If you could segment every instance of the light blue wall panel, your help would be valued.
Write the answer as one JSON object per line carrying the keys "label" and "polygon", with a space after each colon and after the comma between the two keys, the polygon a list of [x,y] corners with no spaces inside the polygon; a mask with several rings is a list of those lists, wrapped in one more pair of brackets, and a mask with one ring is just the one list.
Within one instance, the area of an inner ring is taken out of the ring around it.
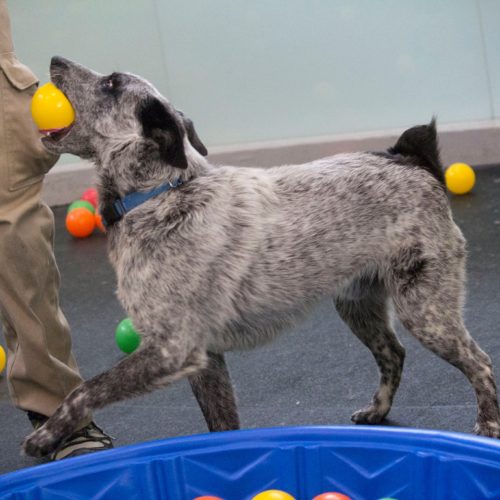
{"label": "light blue wall panel", "polygon": [[124,70],[139,73],[165,87],[166,77],[162,60],[162,49],[157,23],[156,8],[153,0],[45,0],[41,1],[25,0],[8,0],[12,19],[15,48],[20,58],[32,67],[44,82],[48,77],[48,66],[52,55],[62,55],[105,73],[115,70]]}
{"label": "light blue wall panel", "polygon": [[492,112],[496,118],[500,118],[500,0],[478,0],[479,7],[481,12],[481,17],[484,36],[486,58],[488,63],[487,66],[491,83],[492,105]]}
{"label": "light blue wall panel", "polygon": [[436,113],[441,123],[490,119],[495,103],[498,115],[500,96],[499,34],[500,4],[497,0],[163,0],[43,0],[10,0],[16,46],[20,57],[44,79],[51,54],[62,54],[105,72],[117,69],[139,73],[149,79],[178,106],[193,118],[202,137],[210,146],[265,140],[305,137],[400,127],[428,120]]}
{"label": "light blue wall panel", "polygon": [[234,142],[332,134],[350,131],[363,131],[405,125],[428,119],[435,112],[446,122],[483,119],[490,114],[487,80],[481,52],[482,48],[477,9],[472,0],[375,1],[285,0],[212,0],[171,0],[164,2],[158,0],[161,25],[165,27],[165,47],[166,65],[172,75],[171,97],[181,105],[201,112],[201,123],[210,142]]}

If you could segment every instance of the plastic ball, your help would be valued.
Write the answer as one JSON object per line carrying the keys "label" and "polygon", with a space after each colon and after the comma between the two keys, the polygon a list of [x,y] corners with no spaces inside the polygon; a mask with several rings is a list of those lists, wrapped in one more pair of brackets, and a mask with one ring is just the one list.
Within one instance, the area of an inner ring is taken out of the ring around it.
{"label": "plastic ball", "polygon": [[140,336],[135,329],[130,318],[124,318],[118,325],[116,329],[115,338],[117,344],[121,351],[128,354],[132,353],[140,344],[141,340]]}
{"label": "plastic ball", "polygon": [[94,188],[88,188],[82,195],[80,199],[83,200],[87,201],[92,204],[94,208],[97,208],[98,202],[98,194],[96,189]]}
{"label": "plastic ball", "polygon": [[213,496],[201,496],[193,499],[194,500],[223,500],[222,498]]}
{"label": "plastic ball", "polygon": [[66,227],[69,233],[76,238],[84,238],[89,236],[93,231],[95,227],[95,221],[94,214],[90,212],[87,208],[76,208],[67,213],[66,220]]}
{"label": "plastic ball", "polygon": [[66,128],[74,122],[75,118],[75,113],[71,104],[62,91],[50,82],[37,89],[32,99],[31,108],[32,117],[39,130],[54,130]]}
{"label": "plastic ball", "polygon": [[445,179],[448,190],[455,194],[462,195],[460,194],[465,194],[471,191],[475,184],[475,172],[470,166],[464,163],[454,163],[447,168],[445,172]]}
{"label": "plastic ball", "polygon": [[6,365],[6,355],[5,351],[1,345],[0,347],[0,373],[3,372],[4,369]]}
{"label": "plastic ball", "polygon": [[99,213],[96,213],[94,216],[95,220],[95,224],[96,226],[101,232],[106,233],[106,227],[105,227],[103,222],[102,217]]}
{"label": "plastic ball", "polygon": [[258,494],[251,499],[254,500],[295,500],[295,498],[289,494],[283,491],[279,490],[268,490]]}
{"label": "plastic ball", "polygon": [[89,202],[84,200],[78,200],[73,202],[68,206],[67,213],[77,208],[85,208],[90,211],[93,215],[95,213],[95,209],[93,205]]}
{"label": "plastic ball", "polygon": [[353,500],[348,496],[341,493],[335,492],[326,492],[314,497],[313,500]]}

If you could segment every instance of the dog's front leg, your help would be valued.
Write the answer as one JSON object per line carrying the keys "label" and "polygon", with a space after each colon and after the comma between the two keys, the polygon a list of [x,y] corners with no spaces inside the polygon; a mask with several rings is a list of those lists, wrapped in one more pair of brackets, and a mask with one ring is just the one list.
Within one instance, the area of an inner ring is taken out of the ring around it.
{"label": "dog's front leg", "polygon": [[[183,356],[173,355],[168,346],[152,344],[142,347],[109,370],[83,383],[70,394],[56,411],[43,426],[29,435],[23,443],[23,449],[26,454],[38,457],[43,456],[55,450],[60,443],[75,431],[79,423],[94,410],[124,399],[143,394],[170,383],[185,376],[193,374],[207,366],[206,352],[195,348]],[[180,349],[173,347],[172,351],[178,354]]]}
{"label": "dog's front leg", "polygon": [[239,420],[233,388],[223,354],[208,352],[208,364],[204,369],[189,377],[189,381],[194,394],[198,402],[206,421],[210,431],[222,431],[239,429]]}

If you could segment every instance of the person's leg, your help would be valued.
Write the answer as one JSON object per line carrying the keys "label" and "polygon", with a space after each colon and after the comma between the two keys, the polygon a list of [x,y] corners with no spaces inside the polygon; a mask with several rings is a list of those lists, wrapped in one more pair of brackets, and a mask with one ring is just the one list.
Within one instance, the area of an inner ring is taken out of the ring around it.
{"label": "person's leg", "polygon": [[[29,199],[33,188],[20,195],[15,206],[6,202],[0,190],[0,287],[0,304],[8,350],[7,378],[13,402],[17,407],[50,416],[66,395],[82,382],[72,355],[69,327],[58,303],[59,278],[52,249],[53,220],[49,209],[38,201]],[[5,171],[2,164],[0,170]]]}
{"label": "person's leg", "polygon": [[58,302],[59,276],[53,253],[53,214],[39,199],[43,176],[57,160],[43,149],[30,115],[30,104],[37,80],[31,71],[19,63],[12,52],[5,2],[0,1],[0,30],[2,34],[0,50],[0,285],[0,304],[8,350],[7,379],[14,404],[21,409],[30,410],[49,416],[69,392],[82,382],[72,355],[69,328]]}
{"label": "person's leg", "polygon": [[[30,114],[31,100],[37,84],[37,77],[16,59],[13,50],[6,0],[0,0],[0,314],[8,349],[7,380],[14,405],[26,411],[35,429],[43,424],[69,393],[83,382],[71,351],[71,338],[68,324],[59,306],[59,275],[53,251],[54,222],[52,211],[39,199],[44,175],[54,164],[58,158],[49,154],[43,147]],[[59,459],[112,447],[111,439],[93,423],[89,414],[76,425],[77,431],[54,452],[53,459]]]}

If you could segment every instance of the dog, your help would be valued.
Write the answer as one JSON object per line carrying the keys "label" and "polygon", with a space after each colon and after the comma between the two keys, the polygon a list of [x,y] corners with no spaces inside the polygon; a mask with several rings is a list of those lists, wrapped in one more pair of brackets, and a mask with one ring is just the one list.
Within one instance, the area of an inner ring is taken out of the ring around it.
{"label": "dog", "polygon": [[144,79],[124,72],[103,76],[65,58],[53,57],[50,68],[52,82],[63,91],[75,108],[76,120],[72,126],[48,133],[41,141],[52,153],[71,153],[93,161],[97,172],[100,210],[108,226],[109,257],[117,275],[118,297],[143,339],[139,349],[107,371],[88,380],[72,392],[45,424],[26,438],[22,446],[28,455],[43,456],[55,449],[92,410],[166,386],[187,376],[211,432],[239,429],[237,407],[223,353],[236,349],[249,349],[267,342],[305,316],[312,305],[329,296],[344,322],[371,351],[380,370],[380,384],[369,404],[351,416],[355,423],[378,424],[387,416],[400,381],[405,354],[391,323],[391,310],[424,346],[462,371],[475,389],[478,406],[475,433],[500,438],[500,417],[491,361],[470,336],[461,318],[464,298],[466,242],[452,218],[439,156],[435,121],[406,130],[388,152],[342,154],[304,164],[263,169],[211,165],[205,157],[208,153],[190,120]]}

